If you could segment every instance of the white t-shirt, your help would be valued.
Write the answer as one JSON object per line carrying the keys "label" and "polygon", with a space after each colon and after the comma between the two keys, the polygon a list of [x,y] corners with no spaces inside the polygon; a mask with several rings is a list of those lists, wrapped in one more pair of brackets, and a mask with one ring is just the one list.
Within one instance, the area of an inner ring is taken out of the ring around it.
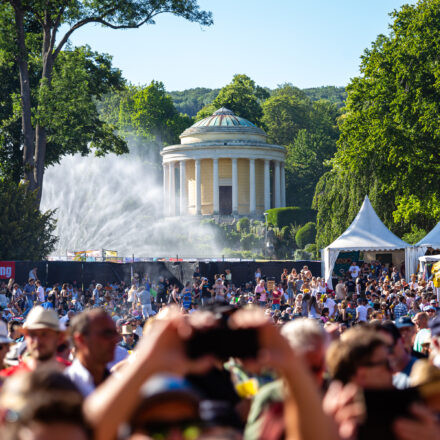
{"label": "white t-shirt", "polygon": [[45,293],[44,288],[40,285],[37,289],[37,297],[38,301],[43,302],[45,301]]}
{"label": "white t-shirt", "polygon": [[358,321],[367,321],[367,312],[368,312],[366,307],[362,305],[361,305],[356,308],[357,315],[358,317]]}
{"label": "white t-shirt", "polygon": [[327,298],[324,304],[324,306],[328,308],[329,310],[329,317],[332,317],[334,313],[336,303],[335,302],[332,298]]}
{"label": "white t-shirt", "polygon": [[356,266],[351,266],[349,267],[349,271],[352,277],[353,278],[357,278],[360,271],[360,270],[359,266],[355,265]]}
{"label": "white t-shirt", "polygon": [[33,270],[32,270],[29,272],[28,279],[32,279],[37,280],[37,278]]}
{"label": "white t-shirt", "polygon": [[341,300],[343,300],[345,297],[345,285],[342,283],[338,283],[335,289],[336,299]]}

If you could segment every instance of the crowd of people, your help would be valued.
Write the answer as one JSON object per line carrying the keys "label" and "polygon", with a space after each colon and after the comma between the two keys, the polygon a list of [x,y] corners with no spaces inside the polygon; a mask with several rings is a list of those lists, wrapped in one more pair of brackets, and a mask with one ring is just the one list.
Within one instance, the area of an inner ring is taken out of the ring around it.
{"label": "crowd of people", "polygon": [[0,438],[5,440],[166,439],[196,440],[275,439],[323,440],[388,439],[409,440],[440,439],[440,319],[436,291],[431,281],[413,275],[408,284],[396,267],[382,265],[378,262],[360,265],[354,261],[332,289],[306,266],[300,271],[286,269],[275,279],[265,276],[264,271],[257,269],[252,280],[239,286],[234,283],[234,274],[229,268],[208,280],[196,268],[191,279],[176,284],[160,276],[154,279],[145,274],[134,274],[130,283],[94,281],[88,287],[71,282],[44,287],[35,268],[30,272],[28,282],[21,286],[12,279],[0,285]]}

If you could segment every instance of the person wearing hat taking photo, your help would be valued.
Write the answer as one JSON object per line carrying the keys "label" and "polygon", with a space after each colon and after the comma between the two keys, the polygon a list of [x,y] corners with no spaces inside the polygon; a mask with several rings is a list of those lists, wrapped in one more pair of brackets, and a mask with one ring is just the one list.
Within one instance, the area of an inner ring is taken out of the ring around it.
{"label": "person wearing hat taking photo", "polygon": [[21,330],[23,334],[26,345],[26,352],[21,362],[17,365],[0,371],[0,376],[9,376],[22,371],[34,371],[37,367],[44,366],[52,366],[63,369],[70,364],[65,361],[57,358],[57,348],[64,339],[64,333],[60,329],[59,322],[56,313],[51,309],[45,309],[41,306],[35,306],[29,313]]}
{"label": "person wearing hat taking photo", "polygon": [[119,345],[129,351],[134,349],[136,342],[134,336],[134,330],[132,326],[130,325],[124,325],[122,326],[121,335],[123,339],[123,340]]}

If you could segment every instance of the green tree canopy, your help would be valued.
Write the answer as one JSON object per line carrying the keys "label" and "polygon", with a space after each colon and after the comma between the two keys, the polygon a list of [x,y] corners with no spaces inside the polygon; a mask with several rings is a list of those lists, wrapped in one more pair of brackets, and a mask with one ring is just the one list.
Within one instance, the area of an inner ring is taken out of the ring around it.
{"label": "green tree canopy", "polygon": [[[201,10],[196,0],[143,0],[136,2],[125,0],[116,3],[99,0],[86,3],[76,0],[43,2],[36,0],[5,0],[13,12],[13,22],[16,48],[15,52],[20,82],[23,158],[24,175],[30,191],[37,190],[36,203],[40,202],[47,153],[50,140],[50,123],[55,124],[54,120],[49,120],[48,113],[55,107],[61,107],[63,103],[56,103],[57,96],[54,78],[57,60],[73,33],[78,29],[90,23],[96,23],[115,29],[139,28],[145,24],[154,24],[154,18],[163,13],[169,13],[206,26],[212,24],[212,13]],[[28,33],[29,23],[37,23],[39,30],[38,34],[41,39],[41,50],[38,58],[41,65],[39,76],[38,90],[34,95],[31,84],[32,45]],[[107,144],[110,131],[107,126],[98,127],[97,132],[107,139],[103,142],[95,137],[91,139],[90,145],[96,144],[98,149]],[[78,133],[73,133],[77,138],[82,136]],[[60,30],[65,30],[64,34],[59,35]]]}
{"label": "green tree canopy", "polygon": [[192,119],[178,113],[170,96],[166,93],[165,88],[162,82],[153,81],[148,86],[136,88],[131,88],[122,98],[120,103],[119,122],[123,130],[135,130],[137,134],[147,139],[152,139],[161,144],[163,143],[168,144],[178,141],[178,136],[187,126],[191,124]]}
{"label": "green tree canopy", "polygon": [[211,115],[215,111],[221,107],[225,107],[233,111],[236,115],[244,118],[258,125],[262,116],[261,102],[269,96],[267,90],[260,86],[256,85],[254,81],[246,75],[242,74],[235,74],[231,83],[222,88],[217,96],[211,104],[201,109],[197,114],[196,120],[199,120]]}
{"label": "green tree canopy", "polygon": [[[127,152],[125,143],[114,134],[114,126],[101,122],[95,105],[104,93],[122,88],[124,84],[120,71],[112,66],[111,57],[94,52],[87,46],[61,51],[54,66],[51,87],[39,86],[42,68],[42,64],[40,56],[42,39],[41,30],[38,22],[29,18],[26,22],[26,40],[29,53],[29,66],[32,106],[35,121],[46,126],[46,142],[45,167],[58,162],[63,155],[77,153],[88,154],[93,146],[97,155],[102,155],[109,151],[120,153]],[[13,13],[10,5],[4,4],[0,6],[0,22],[2,26],[0,32],[0,98],[2,102],[0,109],[0,173],[18,183],[24,175],[23,160],[23,140],[20,95],[20,82],[17,73],[17,46],[13,27]]]}
{"label": "green tree canopy", "polygon": [[286,201],[289,206],[298,205],[304,208],[310,208],[311,206],[316,185],[319,179],[329,168],[327,161],[332,158],[336,150],[336,144],[339,134],[337,123],[339,112],[337,105],[325,100],[311,101],[304,92],[288,83],[276,88],[271,97],[262,104],[263,114],[262,120],[270,142],[286,146],[287,150],[286,165]]}
{"label": "green tree canopy", "polygon": [[306,129],[310,127],[312,108],[312,103],[303,92],[289,84],[285,84],[277,89],[262,105],[263,116],[262,121],[268,135],[269,141],[277,144],[286,146],[292,144],[300,129]]}
{"label": "green tree canopy", "polygon": [[[341,135],[331,173],[323,177],[316,190],[315,205],[318,210],[318,240],[322,246],[327,244],[345,229],[361,205],[363,197],[368,194],[375,208],[388,227],[399,235],[411,231],[411,225],[424,230],[430,230],[440,217],[439,201],[440,175],[440,155],[438,147],[440,138],[440,67],[437,48],[440,44],[440,0],[422,0],[414,5],[407,5],[391,14],[394,19],[389,36],[380,35],[369,50],[365,51],[361,64],[361,76],[354,79],[347,88],[348,93],[346,113],[340,122]],[[333,227],[325,226],[327,206],[335,206],[329,220]]]}
{"label": "green tree canopy", "polygon": [[2,208],[0,211],[0,259],[5,260],[30,260],[37,261],[46,258],[54,249],[57,239],[53,234],[56,223],[53,210],[42,213],[35,207],[35,194],[27,192],[25,186],[17,184],[8,179],[2,179],[0,182],[0,204]]}

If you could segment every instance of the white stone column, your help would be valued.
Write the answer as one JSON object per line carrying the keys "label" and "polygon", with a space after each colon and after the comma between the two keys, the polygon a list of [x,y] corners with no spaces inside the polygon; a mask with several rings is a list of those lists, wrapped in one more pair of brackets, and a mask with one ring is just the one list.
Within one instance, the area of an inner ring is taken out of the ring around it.
{"label": "white stone column", "polygon": [[196,190],[196,215],[201,215],[201,163],[200,159],[196,159],[195,162],[195,170]]}
{"label": "white stone column", "polygon": [[173,162],[169,162],[169,171],[168,169],[169,185],[168,189],[169,195],[169,215],[171,216],[175,216],[176,212],[176,207],[175,188],[175,163]]}
{"label": "white stone column", "polygon": [[168,199],[167,182],[167,177],[168,166],[164,162],[163,167],[163,215],[168,217],[169,213],[169,203]]}
{"label": "white stone column", "polygon": [[285,165],[283,161],[281,164],[281,205],[282,207],[286,207],[286,190],[285,171]]}
{"label": "white stone column", "polygon": [[213,159],[213,214],[218,216],[219,212],[219,176],[218,159]]}
{"label": "white stone column", "polygon": [[182,160],[180,162],[180,216],[185,216],[187,213],[187,197],[186,176],[186,161]]}
{"label": "white stone column", "polygon": [[256,202],[255,181],[255,159],[250,159],[249,162],[249,190],[250,204],[249,208],[250,214],[255,214],[256,208]]}
{"label": "white stone column", "polygon": [[275,160],[274,165],[274,198],[275,208],[277,208],[281,207],[280,180],[280,162]]}
{"label": "white stone column", "polygon": [[233,157],[232,162],[232,214],[237,216],[238,212],[238,178],[237,159]]}
{"label": "white stone column", "polygon": [[271,208],[270,197],[270,160],[265,160],[264,163],[264,210],[266,211]]}

